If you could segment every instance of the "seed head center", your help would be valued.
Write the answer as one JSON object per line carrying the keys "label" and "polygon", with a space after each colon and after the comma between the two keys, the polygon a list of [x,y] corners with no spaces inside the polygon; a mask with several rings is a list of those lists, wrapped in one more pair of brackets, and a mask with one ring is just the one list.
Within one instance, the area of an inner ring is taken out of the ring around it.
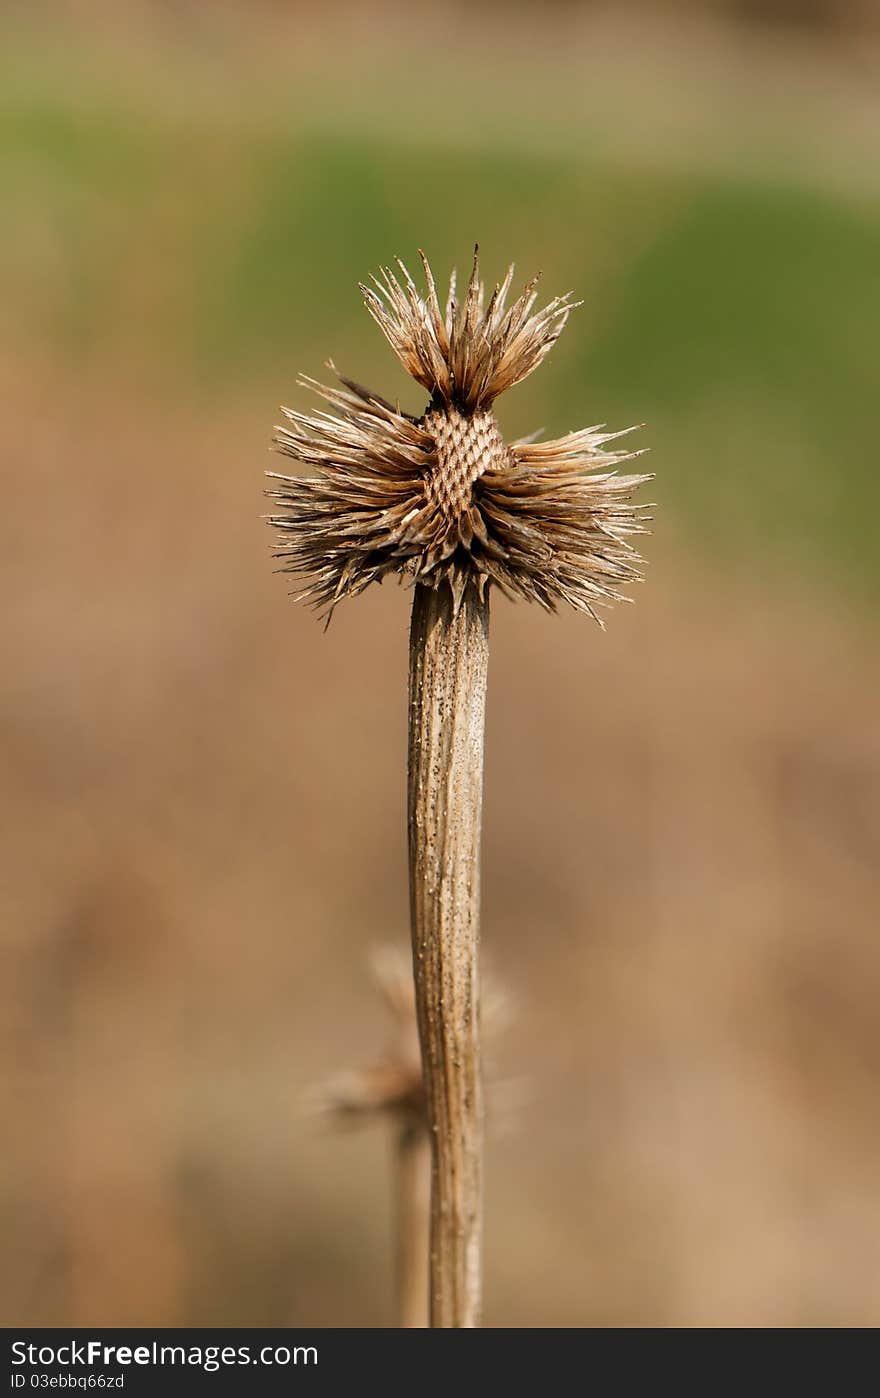
{"label": "seed head center", "polygon": [[505,465],[508,453],[491,410],[484,408],[468,414],[452,404],[430,410],[424,417],[424,427],[433,435],[436,446],[436,463],[428,480],[428,491],[446,518],[454,521],[470,506],[473,484],[487,471]]}

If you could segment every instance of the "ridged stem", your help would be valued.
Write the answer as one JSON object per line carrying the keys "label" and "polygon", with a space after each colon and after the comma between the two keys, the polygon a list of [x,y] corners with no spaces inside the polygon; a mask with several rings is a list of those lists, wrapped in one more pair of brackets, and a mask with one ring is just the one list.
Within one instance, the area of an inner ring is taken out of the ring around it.
{"label": "ridged stem", "polygon": [[410,641],[409,710],[409,842],[411,913],[416,1000],[432,1159],[431,1188],[430,1304],[432,1328],[474,1327],[480,1323],[482,1254],[482,1106],[479,1023],[479,866],[489,609],[473,584],[468,584],[456,610],[449,585],[437,589],[416,585]]}

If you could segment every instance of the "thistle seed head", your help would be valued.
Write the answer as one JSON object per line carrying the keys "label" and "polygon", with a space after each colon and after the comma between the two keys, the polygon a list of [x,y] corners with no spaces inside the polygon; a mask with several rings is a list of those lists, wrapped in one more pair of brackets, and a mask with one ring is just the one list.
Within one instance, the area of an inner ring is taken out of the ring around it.
{"label": "thistle seed head", "polygon": [[411,958],[394,946],[375,947],[370,958],[372,978],[388,1009],[393,1033],[385,1057],[370,1066],[337,1074],[319,1088],[312,1098],[321,1109],[339,1121],[367,1119],[383,1115],[396,1118],[400,1124],[424,1123],[425,1105]]}
{"label": "thistle seed head", "polygon": [[[372,948],[369,960],[370,977],[387,1008],[391,1032],[384,1056],[368,1066],[339,1072],[308,1094],[308,1107],[339,1122],[356,1122],[391,1116],[400,1124],[425,1123],[425,1101],[410,951],[388,944]],[[509,996],[489,979],[484,991],[480,1010],[489,1045],[507,1028],[513,1013]],[[493,1080],[493,1095],[499,1089],[502,1124],[522,1091],[522,1084]]]}
{"label": "thistle seed head", "polygon": [[409,374],[431,394],[420,419],[339,374],[340,389],[301,376],[299,383],[321,397],[332,409],[312,416],[284,408],[287,425],[276,429],[275,446],[313,474],[301,477],[270,473],[277,484],[269,493],[280,510],[269,521],[280,532],[275,552],[285,570],[309,580],[296,595],[330,611],[339,602],[393,572],[434,588],[449,583],[457,607],[470,581],[483,597],[489,584],[553,610],[561,600],[599,620],[595,607],[620,599],[619,585],[638,580],[640,560],[627,536],[647,532],[645,508],[631,503],[632,492],[650,476],[616,474],[618,465],[643,453],[607,449],[624,432],[608,433],[601,424],[544,444],[531,440],[506,445],[491,409],[496,396],[528,376],[551,350],[574,304],[568,294],[535,311],[537,277],[508,308],[513,266],[486,305],[476,249],[473,270],[461,304],[457,301],[455,273],[443,312],[428,261],[421,253],[427,291],[420,293],[402,262],[361,288],[368,309]]}

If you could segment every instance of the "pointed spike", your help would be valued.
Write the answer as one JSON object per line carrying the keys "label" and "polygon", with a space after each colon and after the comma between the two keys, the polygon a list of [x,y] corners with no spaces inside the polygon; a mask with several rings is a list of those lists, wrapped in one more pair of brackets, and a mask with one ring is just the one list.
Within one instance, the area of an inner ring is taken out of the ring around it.
{"label": "pointed spike", "polygon": [[453,268],[450,275],[449,290],[446,304],[445,317],[447,336],[451,343],[455,331],[455,322],[457,315],[457,301],[456,297],[457,285],[457,270]]}
{"label": "pointed spike", "polygon": [[501,284],[499,296],[498,309],[499,315],[503,312],[515,274],[515,264],[511,263]]}
{"label": "pointed spike", "polygon": [[449,584],[452,592],[453,602],[453,617],[456,619],[460,611],[467,580],[466,576],[460,569],[456,568],[449,574]]}

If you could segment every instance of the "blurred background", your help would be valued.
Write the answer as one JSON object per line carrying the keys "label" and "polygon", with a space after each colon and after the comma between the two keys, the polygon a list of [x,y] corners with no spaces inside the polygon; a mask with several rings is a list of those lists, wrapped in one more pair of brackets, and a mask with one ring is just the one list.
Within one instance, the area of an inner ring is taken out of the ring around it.
{"label": "blurred background", "polygon": [[880,1320],[880,888],[877,401],[880,309],[880,10],[873,0],[657,0],[641,3],[460,4],[5,0],[0,21],[0,446],[2,450],[0,739],[3,1110],[1,1315],[5,1325],[392,1325],[390,1138],[383,1125],[339,1133],[303,1107],[316,1083],[381,1056],[389,1029],[366,966],[375,943],[407,944],[404,763],[407,594],[389,583],[340,608],[327,634],[273,573],[262,491],[278,404],[305,405],[295,373],[321,374],[325,359],[417,412],[424,406],[362,308],[355,283],[394,254],[466,268],[478,237],[488,278],[543,269],[547,296],[570,289],[585,298],[546,366],[499,405],[507,434],[645,421],[657,506],[647,582],[602,632],[581,618],[495,603],[489,709],[484,864],[484,955],[515,1011],[492,1047],[494,1081],[526,1084],[515,1111],[490,1109],[486,1322],[496,1326],[877,1324]]}

